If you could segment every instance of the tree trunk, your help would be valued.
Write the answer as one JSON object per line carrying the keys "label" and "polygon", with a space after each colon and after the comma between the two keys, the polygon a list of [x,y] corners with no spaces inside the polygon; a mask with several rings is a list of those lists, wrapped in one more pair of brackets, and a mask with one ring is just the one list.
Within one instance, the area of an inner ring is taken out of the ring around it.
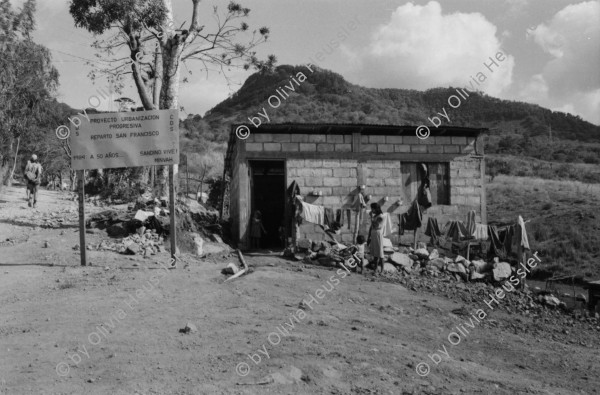
{"label": "tree trunk", "polygon": [[77,182],[77,175],[76,171],[72,170],[70,170],[70,178],[71,186],[70,184],[71,191],[76,191],[77,189],[76,180]]}
{"label": "tree trunk", "polygon": [[161,197],[168,196],[168,179],[169,173],[168,166],[159,166],[157,178],[158,178],[158,184],[155,189],[155,196]]}
{"label": "tree trunk", "polygon": [[[132,49],[131,54],[133,61],[131,65],[132,74],[140,99],[145,110],[151,110],[155,108],[150,96],[148,94],[146,87],[142,78],[140,69],[138,64],[135,60],[135,57],[140,50],[140,48]],[[131,37],[130,40],[134,40]]]}
{"label": "tree trunk", "polygon": [[17,160],[18,158],[18,154],[20,142],[20,135],[17,139],[17,145],[14,160],[13,167],[11,171],[11,173],[8,179],[8,185],[11,186],[13,181],[14,181],[14,174],[16,167]]}
{"label": "tree trunk", "polygon": [[160,52],[158,46],[155,51],[154,58],[154,64],[155,76],[153,88],[153,103],[156,108],[160,108],[160,97],[162,85],[163,63],[162,56]]}
{"label": "tree trunk", "polygon": [[[183,48],[183,43],[179,35],[175,34],[167,39],[162,44],[162,52],[163,78],[161,86],[160,99],[160,109],[178,109],[178,98],[180,71],[180,58]],[[158,192],[159,196],[167,196],[168,192],[167,186],[168,184],[168,166],[162,166],[159,175],[159,179]],[[178,171],[178,165],[174,165],[174,181],[177,185]],[[170,5],[169,0],[169,12],[172,16]]]}

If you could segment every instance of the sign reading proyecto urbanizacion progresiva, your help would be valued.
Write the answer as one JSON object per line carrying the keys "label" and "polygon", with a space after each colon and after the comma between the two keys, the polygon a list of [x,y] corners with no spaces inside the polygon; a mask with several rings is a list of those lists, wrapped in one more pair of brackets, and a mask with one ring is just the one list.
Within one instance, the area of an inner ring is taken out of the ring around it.
{"label": "sign reading proyecto urbanizacion progresiva", "polygon": [[170,165],[179,163],[179,134],[178,127],[179,121],[178,110],[154,110],[150,111],[90,114],[84,118],[79,126],[73,130],[70,136],[70,142],[72,154],[71,164],[73,170],[146,166],[153,165]]}

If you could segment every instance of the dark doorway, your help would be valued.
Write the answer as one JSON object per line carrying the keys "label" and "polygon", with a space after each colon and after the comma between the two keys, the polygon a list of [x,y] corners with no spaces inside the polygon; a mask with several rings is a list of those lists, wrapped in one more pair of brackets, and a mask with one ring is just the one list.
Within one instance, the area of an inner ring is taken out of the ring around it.
{"label": "dark doorway", "polygon": [[251,177],[252,210],[251,217],[256,210],[260,211],[262,215],[262,223],[267,233],[261,239],[260,244],[261,248],[268,248],[283,247],[279,237],[279,228],[284,224],[285,214],[285,161],[275,160],[255,161],[250,161]]}

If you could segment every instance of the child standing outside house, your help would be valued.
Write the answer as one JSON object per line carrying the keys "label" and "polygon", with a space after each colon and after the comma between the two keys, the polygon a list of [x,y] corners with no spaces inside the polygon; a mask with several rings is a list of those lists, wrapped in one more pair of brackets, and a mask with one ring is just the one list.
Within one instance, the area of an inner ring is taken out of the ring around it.
{"label": "child standing outside house", "polygon": [[368,262],[365,258],[365,249],[366,243],[365,239],[363,235],[358,235],[357,238],[356,243],[357,251],[355,254],[358,259],[359,257],[359,261],[357,264],[357,273],[359,269],[360,269],[360,271],[361,275],[368,264]]}
{"label": "child standing outside house", "polygon": [[262,221],[262,215],[260,211],[256,210],[253,215],[251,222],[251,230],[250,234],[251,240],[251,249],[260,249],[260,240],[263,235],[267,233],[263,226]]}

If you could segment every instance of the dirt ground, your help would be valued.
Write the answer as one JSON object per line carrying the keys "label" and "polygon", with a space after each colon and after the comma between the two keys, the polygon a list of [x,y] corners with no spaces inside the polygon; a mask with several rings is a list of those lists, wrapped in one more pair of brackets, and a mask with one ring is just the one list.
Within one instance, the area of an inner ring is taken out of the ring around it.
{"label": "dirt ground", "polygon": [[[202,260],[185,255],[176,270],[168,270],[169,256],[166,252],[148,259],[109,252],[88,251],[91,266],[79,267],[79,253],[72,248],[79,243],[76,203],[60,192],[42,191],[36,211],[27,207],[24,189],[4,188],[0,195],[0,394],[600,394],[600,331],[585,332],[586,342],[570,342],[568,337],[541,336],[519,328],[531,325],[530,318],[488,309],[483,301],[466,306],[435,295],[415,292],[370,274],[362,275],[285,260],[267,252],[246,257],[254,272],[228,283],[220,271],[229,262],[238,262],[234,253]],[[486,308],[487,317],[478,322],[469,320],[478,308]],[[101,234],[87,234],[88,244],[99,243]],[[198,331],[179,332],[190,322]],[[456,309],[469,312],[461,315]]]}

